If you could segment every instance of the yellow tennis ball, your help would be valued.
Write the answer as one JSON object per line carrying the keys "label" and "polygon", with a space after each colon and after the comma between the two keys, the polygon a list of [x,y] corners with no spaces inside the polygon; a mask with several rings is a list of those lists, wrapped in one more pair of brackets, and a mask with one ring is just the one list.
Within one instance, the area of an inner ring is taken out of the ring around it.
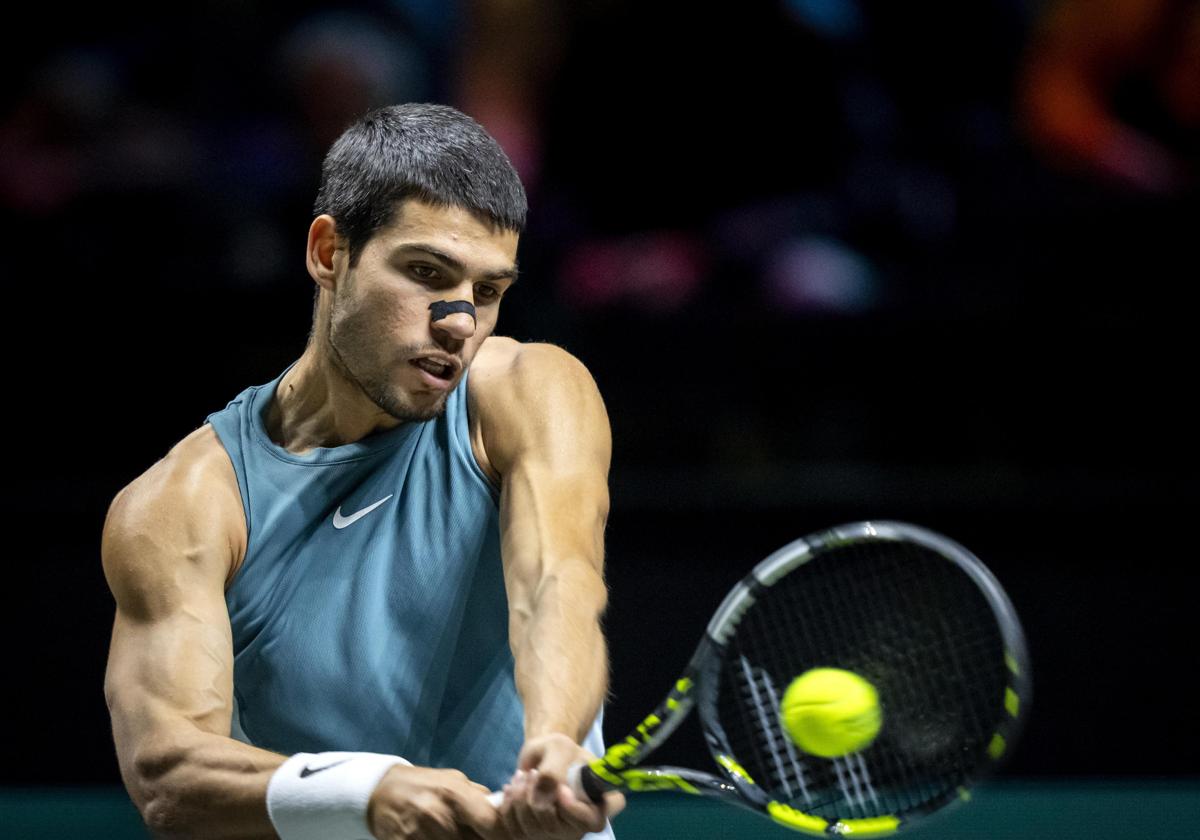
{"label": "yellow tennis ball", "polygon": [[808,671],[794,679],[786,689],[780,706],[784,728],[795,743],[805,752],[819,757],[832,758],[859,751],[867,746],[875,739],[882,725],[882,715],[876,690],[870,682],[850,671],[833,668],[816,668]]}

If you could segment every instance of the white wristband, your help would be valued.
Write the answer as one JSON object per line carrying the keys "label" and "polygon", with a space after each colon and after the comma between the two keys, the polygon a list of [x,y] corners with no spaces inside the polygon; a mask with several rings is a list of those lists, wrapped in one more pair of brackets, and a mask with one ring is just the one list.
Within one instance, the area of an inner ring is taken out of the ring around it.
{"label": "white wristband", "polygon": [[395,764],[411,764],[399,756],[360,752],[324,752],[319,754],[299,753],[292,756],[272,775],[267,792],[267,808],[271,822],[282,840],[369,840],[371,835],[367,825],[367,808],[371,795],[387,771]]}

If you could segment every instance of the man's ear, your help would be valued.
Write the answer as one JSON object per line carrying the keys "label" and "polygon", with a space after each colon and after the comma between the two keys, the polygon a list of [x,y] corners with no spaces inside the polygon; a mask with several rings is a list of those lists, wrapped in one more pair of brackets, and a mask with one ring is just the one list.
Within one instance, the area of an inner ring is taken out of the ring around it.
{"label": "man's ear", "polygon": [[320,287],[331,291],[335,288],[341,260],[346,257],[346,250],[340,246],[335,219],[326,213],[315,217],[310,226],[307,243],[306,263],[309,274]]}

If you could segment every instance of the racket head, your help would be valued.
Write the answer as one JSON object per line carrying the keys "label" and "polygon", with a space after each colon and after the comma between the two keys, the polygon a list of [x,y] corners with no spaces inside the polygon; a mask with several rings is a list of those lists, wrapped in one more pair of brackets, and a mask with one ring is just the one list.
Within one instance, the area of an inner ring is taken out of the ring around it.
{"label": "racket head", "polygon": [[[743,799],[790,828],[816,834],[884,835],[959,800],[1010,753],[1030,704],[1031,687],[1027,648],[1017,615],[1000,584],[979,559],[957,543],[930,530],[899,522],[856,522],[794,541],[765,559],[730,592],[710,622],[706,641],[694,659],[696,708],[713,757]],[[877,738],[857,753],[832,759],[805,754],[783,730],[778,704],[793,678],[817,667],[841,668],[865,677],[878,691],[883,722]]]}

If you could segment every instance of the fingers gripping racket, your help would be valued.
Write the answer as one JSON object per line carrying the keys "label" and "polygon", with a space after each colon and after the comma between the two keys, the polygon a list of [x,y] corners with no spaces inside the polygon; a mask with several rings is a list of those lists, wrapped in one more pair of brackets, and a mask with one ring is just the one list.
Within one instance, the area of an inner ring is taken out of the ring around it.
{"label": "fingers gripping racket", "polygon": [[[863,522],[835,528],[792,542],[764,560],[724,598],[691,660],[662,704],[631,733],[594,762],[572,769],[572,787],[597,803],[608,789],[632,792],[670,790],[712,797],[756,810],[789,828],[813,834],[876,836],[888,834],[957,800],[968,798],[968,789],[1011,750],[1030,697],[1029,665],[1020,624],[1006,595],[985,565],[963,547],[929,530],[897,522]],[[806,752],[789,733],[779,706],[793,679],[818,667],[850,672],[874,688],[878,713],[873,740],[852,752],[826,757]],[[673,732],[694,706],[721,775],[674,767],[641,764]]]}

